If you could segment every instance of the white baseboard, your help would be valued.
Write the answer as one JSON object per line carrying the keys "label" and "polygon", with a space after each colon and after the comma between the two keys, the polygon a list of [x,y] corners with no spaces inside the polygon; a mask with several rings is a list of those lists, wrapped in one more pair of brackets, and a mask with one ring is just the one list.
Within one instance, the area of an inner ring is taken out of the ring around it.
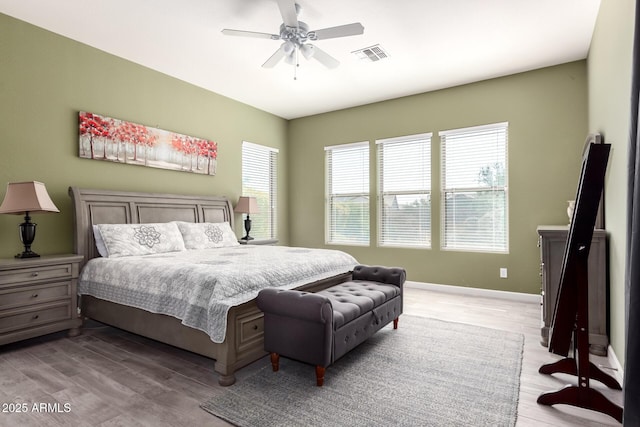
{"label": "white baseboard", "polygon": [[514,292],[485,289],[458,286],[435,284],[422,282],[406,281],[404,286],[408,287],[440,292],[449,293],[469,295],[491,298],[498,298],[522,302],[537,303],[541,303],[541,295],[537,294],[530,294]]}
{"label": "white baseboard", "polygon": [[[614,377],[618,381],[620,385],[623,385],[624,373],[623,367],[621,365],[612,347],[609,344],[607,354],[608,366],[613,369],[604,369],[604,372],[608,373]],[[599,366],[602,368],[604,366]]]}

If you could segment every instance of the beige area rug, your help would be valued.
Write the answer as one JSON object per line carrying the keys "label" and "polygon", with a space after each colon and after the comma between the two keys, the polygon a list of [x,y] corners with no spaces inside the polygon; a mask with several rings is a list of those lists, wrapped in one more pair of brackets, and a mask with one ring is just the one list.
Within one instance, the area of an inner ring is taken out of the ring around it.
{"label": "beige area rug", "polygon": [[200,405],[204,410],[237,426],[471,426],[514,426],[516,422],[524,338],[521,334],[426,318],[401,315],[398,331],[389,325],[326,369],[324,387],[315,386],[315,367],[281,357],[279,371],[274,373],[268,365],[219,394]]}

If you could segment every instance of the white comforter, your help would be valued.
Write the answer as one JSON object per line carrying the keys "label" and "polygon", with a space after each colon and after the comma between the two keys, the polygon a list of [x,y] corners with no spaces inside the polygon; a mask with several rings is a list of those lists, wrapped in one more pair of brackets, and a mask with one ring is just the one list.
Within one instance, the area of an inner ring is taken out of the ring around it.
{"label": "white comforter", "polygon": [[352,256],[341,251],[274,246],[243,245],[234,247],[176,252],[151,255],[116,258],[97,258],[90,260],[82,270],[79,281],[78,293],[178,318],[187,326],[204,331],[217,343],[224,342],[228,310],[233,306],[241,304],[255,298],[260,290],[267,287],[278,287],[289,289],[352,270],[357,262]]}

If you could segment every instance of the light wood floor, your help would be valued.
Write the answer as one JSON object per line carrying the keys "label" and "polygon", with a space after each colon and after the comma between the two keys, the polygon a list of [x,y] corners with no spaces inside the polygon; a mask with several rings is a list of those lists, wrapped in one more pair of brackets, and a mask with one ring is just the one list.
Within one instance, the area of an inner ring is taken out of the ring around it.
{"label": "light wood floor", "polygon": [[[199,404],[222,390],[213,372],[211,360],[106,326],[94,324],[79,337],[69,338],[61,333],[0,347],[0,410],[12,409],[3,404],[26,403],[28,413],[0,413],[0,426],[225,426],[229,425],[199,408]],[[535,403],[539,393],[556,390],[576,380],[568,375],[548,376],[537,373],[539,366],[560,359],[539,345],[540,304],[444,293],[406,287],[404,313],[519,332],[525,335],[525,341],[517,426],[585,426],[620,425],[614,419],[602,414],[565,405],[548,407]],[[618,405],[622,403],[621,392],[608,390],[595,380],[590,383]],[[238,381],[268,363],[266,357],[237,373]],[[33,404],[59,403],[59,412],[33,412]],[[597,364],[606,363],[606,359],[591,356],[591,360]],[[65,402],[71,410],[65,413]]]}

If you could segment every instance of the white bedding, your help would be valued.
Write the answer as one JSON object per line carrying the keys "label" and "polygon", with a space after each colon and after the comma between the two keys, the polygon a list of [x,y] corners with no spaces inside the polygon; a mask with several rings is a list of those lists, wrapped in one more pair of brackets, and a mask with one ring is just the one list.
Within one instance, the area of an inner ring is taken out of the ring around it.
{"label": "white bedding", "polygon": [[96,258],[89,261],[80,274],[78,289],[79,295],[89,295],[109,301],[175,317],[181,320],[184,325],[204,331],[217,343],[224,342],[228,310],[233,306],[241,304],[255,298],[260,289],[268,287],[278,287],[289,289],[352,270],[357,262],[351,255],[336,250],[314,249],[276,246],[243,245],[233,247],[185,251],[150,255],[115,258]]}

